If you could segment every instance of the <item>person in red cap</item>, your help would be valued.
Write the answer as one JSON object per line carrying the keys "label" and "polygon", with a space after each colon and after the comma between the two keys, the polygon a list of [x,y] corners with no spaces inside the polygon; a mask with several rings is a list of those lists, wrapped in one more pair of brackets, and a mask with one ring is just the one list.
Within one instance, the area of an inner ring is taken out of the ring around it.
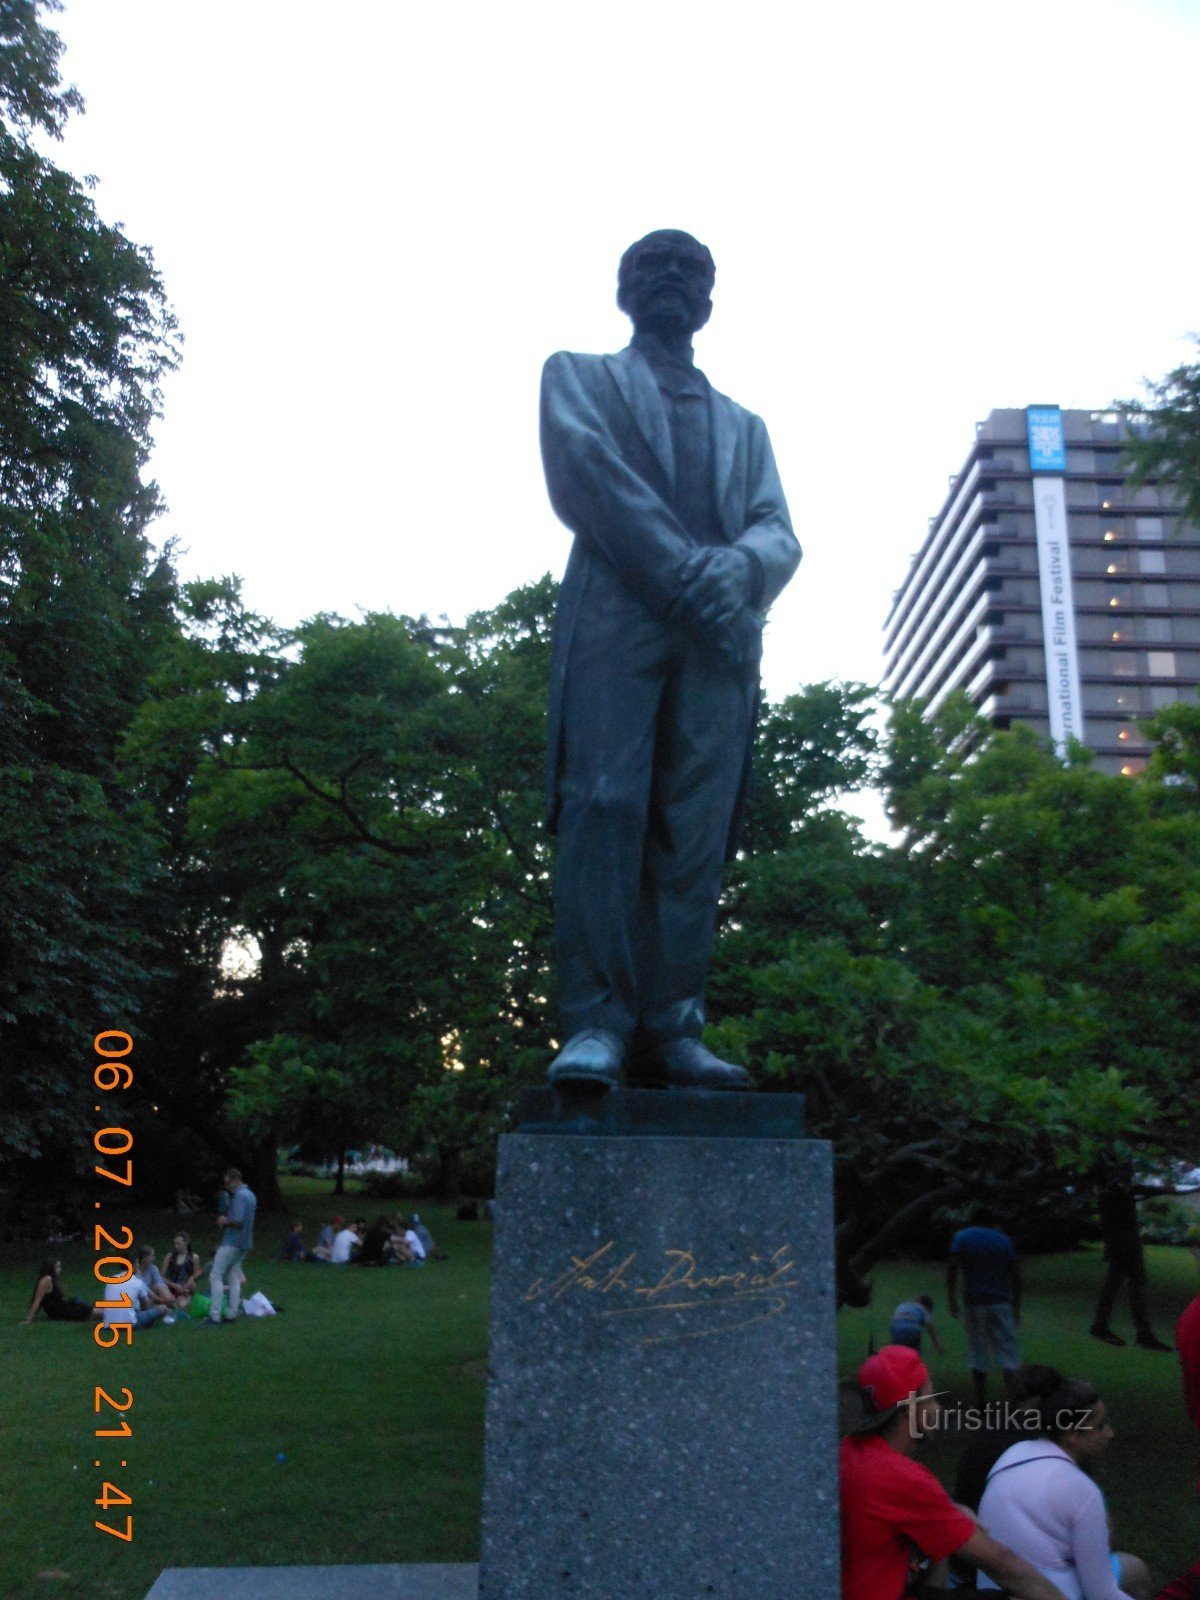
{"label": "person in red cap", "polygon": [[955,1504],[933,1474],[912,1458],[924,1435],[935,1426],[940,1407],[932,1391],[928,1369],[913,1348],[891,1344],[866,1359],[856,1377],[864,1405],[864,1418],[841,1443],[840,1464],[842,1600],[902,1600],[919,1579],[922,1560],[937,1564],[954,1554],[982,1570],[1010,1594],[1025,1600],[1064,1600],[1060,1590],[1026,1561],[988,1535],[969,1513]]}

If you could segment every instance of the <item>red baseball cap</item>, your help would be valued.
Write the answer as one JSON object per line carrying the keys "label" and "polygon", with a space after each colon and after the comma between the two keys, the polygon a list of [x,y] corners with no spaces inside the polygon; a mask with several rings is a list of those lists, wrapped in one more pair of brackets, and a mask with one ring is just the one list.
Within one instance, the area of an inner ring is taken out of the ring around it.
{"label": "red baseball cap", "polygon": [[920,1391],[929,1382],[929,1370],[915,1350],[908,1346],[888,1345],[866,1359],[858,1370],[856,1378],[866,1414],[858,1426],[858,1430],[868,1430],[880,1426],[891,1418],[898,1406]]}

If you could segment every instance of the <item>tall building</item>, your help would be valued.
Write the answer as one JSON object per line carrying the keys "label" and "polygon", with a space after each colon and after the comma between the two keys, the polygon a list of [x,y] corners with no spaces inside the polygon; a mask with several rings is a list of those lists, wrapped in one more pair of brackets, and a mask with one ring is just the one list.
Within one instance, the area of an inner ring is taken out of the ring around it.
{"label": "tall building", "polygon": [[1152,482],[1136,489],[1128,482],[1122,452],[1124,426],[1111,414],[1038,407],[994,411],[977,427],[974,444],[895,597],[885,626],[886,686],[896,697],[921,697],[934,709],[952,691],[963,689],[982,715],[1000,727],[1026,722],[1063,749],[1071,736],[1090,748],[1101,771],[1134,773],[1144,764],[1148,748],[1135,720],[1180,699],[1194,699],[1200,680],[1200,530],[1176,517],[1171,490]]}

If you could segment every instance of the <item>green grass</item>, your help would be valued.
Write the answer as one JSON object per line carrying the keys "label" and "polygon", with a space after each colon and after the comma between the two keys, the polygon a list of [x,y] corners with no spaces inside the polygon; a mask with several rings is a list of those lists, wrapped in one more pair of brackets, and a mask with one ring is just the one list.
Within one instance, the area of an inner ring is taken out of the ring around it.
{"label": "green grass", "polygon": [[[286,1264],[265,1259],[287,1232],[288,1219],[264,1216],[255,1227],[259,1246],[247,1264],[249,1284],[283,1305],[283,1315],[217,1330],[181,1323],[136,1334],[133,1347],[102,1351],[77,1324],[15,1325],[27,1308],[39,1251],[6,1247],[0,1263],[0,1291],[6,1311],[4,1432],[8,1487],[0,1537],[3,1600],[140,1600],[164,1566],[471,1560],[477,1556],[491,1225],[456,1223],[436,1207],[419,1207],[448,1261],[419,1268],[367,1270]],[[93,1441],[92,1388],[99,1383],[118,1399],[122,1386],[133,1391],[132,1442]],[[326,1184],[301,1179],[288,1200],[314,1239],[317,1223],[334,1211]],[[178,1224],[168,1214],[108,1208],[163,1254]],[[93,1253],[89,1245],[61,1248],[65,1291],[88,1298]],[[91,1504],[102,1475],[92,1467],[98,1453],[135,1503],[104,1514]],[[94,1517],[120,1525],[133,1509],[134,1541],[127,1545],[93,1529]],[[372,1216],[385,1207],[350,1196],[335,1209]],[[203,1224],[191,1230],[201,1250],[215,1230]]]}
{"label": "green grass", "polygon": [[[128,1350],[99,1351],[85,1329],[69,1325],[16,1326],[27,1306],[38,1249],[5,1247],[0,1255],[0,1295],[5,1309],[3,1411],[7,1487],[0,1529],[2,1600],[139,1600],[166,1566],[472,1560],[478,1548],[490,1229],[420,1207],[450,1261],[420,1269],[365,1271],[286,1265],[264,1259],[288,1230],[284,1216],[261,1218],[249,1280],[286,1308],[280,1317],[215,1331],[185,1325],[149,1330]],[[1143,1554],[1162,1579],[1196,1558],[1194,1440],[1183,1413],[1175,1358],[1102,1346],[1086,1337],[1091,1302],[1102,1268],[1095,1250],[1027,1263],[1026,1354],[1096,1378],[1110,1401],[1118,1431],[1104,1481],[1121,1543]],[[112,1474],[133,1496],[135,1538],[130,1546],[94,1531],[93,1385],[134,1391],[132,1442],[102,1441],[102,1459],[130,1463]],[[900,1262],[877,1270],[875,1308],[840,1315],[842,1369],[849,1374],[865,1354],[870,1331],[883,1343],[889,1310],[898,1299],[927,1289],[943,1301],[937,1270]],[[1185,1251],[1150,1251],[1158,1325],[1164,1336],[1197,1286],[1195,1267]],[[321,1179],[288,1182],[289,1202],[310,1228],[334,1209]],[[963,1332],[942,1315],[949,1355],[933,1364],[937,1386],[965,1390]],[[127,1215],[138,1235],[164,1251],[176,1226],[170,1215],[107,1209],[108,1216]],[[62,1248],[66,1292],[89,1295],[91,1247]],[[946,1480],[953,1474],[954,1446],[939,1438],[927,1458]],[[379,1207],[352,1196],[337,1208],[373,1216]],[[209,1243],[209,1226],[193,1228],[199,1244]]]}

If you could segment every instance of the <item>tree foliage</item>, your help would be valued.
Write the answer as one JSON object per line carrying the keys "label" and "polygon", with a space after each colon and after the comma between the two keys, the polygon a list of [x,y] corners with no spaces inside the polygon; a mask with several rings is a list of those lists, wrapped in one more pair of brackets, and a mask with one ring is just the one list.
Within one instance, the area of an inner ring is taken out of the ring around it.
{"label": "tree foliage", "polygon": [[174,326],[149,255],[101,220],[86,189],[37,151],[35,134],[57,135],[79,97],[58,80],[59,40],[41,21],[46,5],[7,0],[0,7],[0,668],[0,828],[5,866],[0,885],[0,1045],[4,1059],[0,1152],[32,1154],[69,1141],[87,1095],[78,1061],[98,1028],[125,1025],[137,1012],[155,960],[147,906],[158,869],[153,822],[119,780],[115,754],[158,652],[174,628],[171,562],[154,557],[145,529],[158,508],[157,491],[142,478],[162,375],[175,359]]}
{"label": "tree foliage", "polygon": [[1126,446],[1137,482],[1155,478],[1175,487],[1182,513],[1192,522],[1200,525],[1200,362],[1181,364],[1159,381],[1148,384],[1148,399],[1117,402],[1132,427]]}

